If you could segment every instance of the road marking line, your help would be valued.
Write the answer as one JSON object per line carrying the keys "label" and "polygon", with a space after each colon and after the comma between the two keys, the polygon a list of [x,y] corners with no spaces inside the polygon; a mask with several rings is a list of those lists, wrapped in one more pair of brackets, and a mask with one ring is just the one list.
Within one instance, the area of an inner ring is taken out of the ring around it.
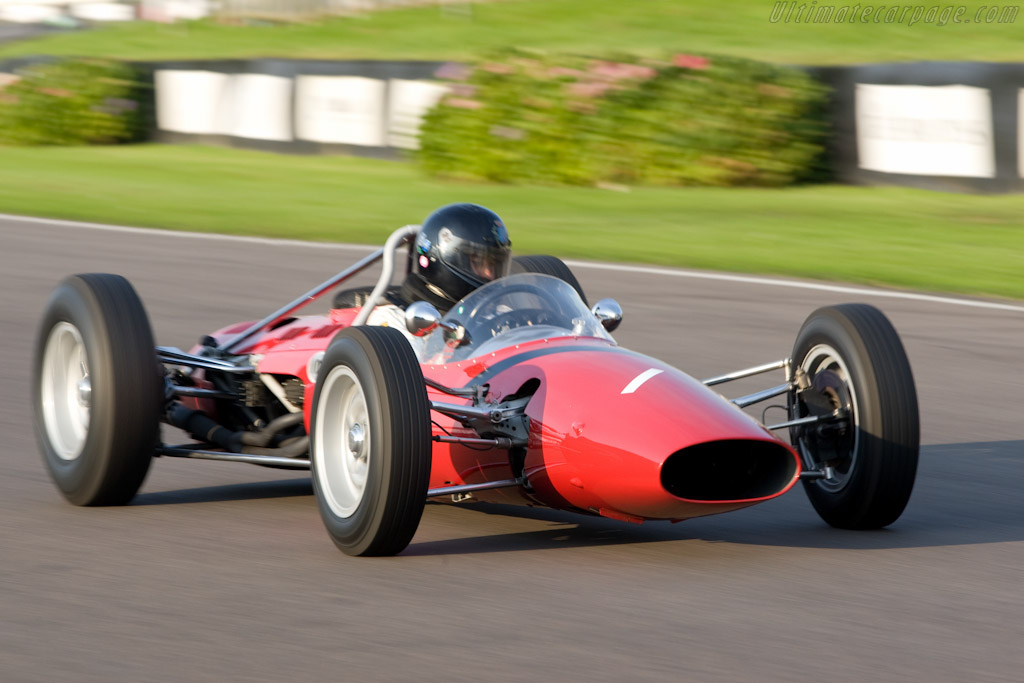
{"label": "road marking line", "polygon": [[664,372],[662,369],[650,368],[640,374],[627,384],[625,388],[621,391],[621,395],[632,394],[650,379]]}
{"label": "road marking line", "polygon": [[58,227],[66,227],[97,230],[109,232],[146,235],[157,237],[173,237],[217,241],[229,241],[271,246],[286,246],[321,249],[356,250],[370,252],[380,247],[348,243],[322,242],[288,239],[185,231],[102,224],[67,220],[20,216],[0,213],[0,221],[5,220]]}
{"label": "road marking line", "polygon": [[566,265],[576,268],[587,268],[625,272],[631,272],[687,278],[713,280],[739,283],[792,288],[888,298],[923,301],[933,303],[1018,312],[1024,313],[1024,305],[1018,305],[891,290],[875,289],[751,276],[737,275],[676,269],[571,260],[565,260]]}
{"label": "road marking line", "polygon": [[[864,296],[920,301],[931,303],[1024,313],[1024,305],[1019,305],[900,291],[826,284],[822,283],[669,268],[618,264],[575,260],[565,260],[566,264],[572,267],[708,280],[839,293]],[[161,237],[173,237],[219,241],[230,241],[271,246],[286,246],[306,248],[347,250],[368,252],[380,247],[348,243],[316,242],[278,238],[258,237],[111,225],[77,221],[0,214],[0,221],[7,221],[47,225],[54,227],[68,227]]]}

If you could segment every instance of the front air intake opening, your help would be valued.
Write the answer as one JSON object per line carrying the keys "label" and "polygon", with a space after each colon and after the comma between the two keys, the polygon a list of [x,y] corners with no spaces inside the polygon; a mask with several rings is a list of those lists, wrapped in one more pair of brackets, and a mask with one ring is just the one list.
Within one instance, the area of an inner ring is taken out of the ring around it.
{"label": "front air intake opening", "polygon": [[780,493],[790,485],[796,475],[796,462],[791,452],[782,444],[756,440],[719,440],[695,445],[674,452],[661,467],[661,484],[670,494],[687,500],[707,502],[733,501],[764,498]]}

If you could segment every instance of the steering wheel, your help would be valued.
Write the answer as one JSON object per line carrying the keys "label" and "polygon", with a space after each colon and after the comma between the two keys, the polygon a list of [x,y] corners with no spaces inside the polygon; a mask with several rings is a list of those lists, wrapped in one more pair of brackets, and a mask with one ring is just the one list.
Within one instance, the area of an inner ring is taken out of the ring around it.
{"label": "steering wheel", "polygon": [[[532,294],[551,305],[553,308],[557,308],[556,303],[551,294],[544,289],[532,283],[517,283],[512,285],[501,287],[495,290],[493,295],[480,300],[467,317],[474,318],[483,313],[487,313],[489,307],[494,309],[497,301],[502,299],[511,294],[520,293],[527,293]],[[524,309],[522,310],[546,310],[548,309]]]}
{"label": "steering wheel", "polygon": [[548,309],[531,308],[529,309],[519,309],[500,314],[487,322],[487,324],[492,338],[514,329],[531,325],[548,325],[572,329],[572,323],[565,325],[565,317],[559,313]]}

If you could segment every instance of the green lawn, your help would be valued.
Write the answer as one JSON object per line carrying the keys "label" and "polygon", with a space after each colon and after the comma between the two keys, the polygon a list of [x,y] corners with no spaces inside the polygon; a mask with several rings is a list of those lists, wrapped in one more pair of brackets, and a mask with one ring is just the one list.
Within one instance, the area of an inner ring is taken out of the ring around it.
{"label": "green lawn", "polygon": [[[788,63],[827,64],[926,59],[1016,61],[1024,57],[1024,44],[1020,39],[1024,16],[1011,23],[909,24],[910,13],[904,23],[842,22],[818,23],[770,21],[776,0],[508,0],[492,3],[472,3],[469,15],[436,6],[379,12],[314,24],[247,26],[226,26],[207,21],[167,25],[140,23],[114,25],[13,44],[0,48],[0,58],[33,54],[99,56],[140,60],[256,57],[400,59],[463,59],[497,47],[515,46],[594,54],[622,51],[658,55],[675,52],[720,53]],[[973,19],[978,8],[994,6],[987,0],[968,0],[963,18]]]}
{"label": "green lawn", "polygon": [[905,189],[820,186],[785,189],[635,189],[625,192],[594,189],[462,184],[427,179],[411,164],[342,157],[302,157],[203,147],[146,145],[102,148],[0,148],[0,212],[15,213],[177,229],[380,244],[394,227],[420,221],[433,208],[452,201],[475,201],[497,210],[508,223],[516,251],[755,273],[770,273],[930,290],[1024,298],[1024,196],[953,195]]}

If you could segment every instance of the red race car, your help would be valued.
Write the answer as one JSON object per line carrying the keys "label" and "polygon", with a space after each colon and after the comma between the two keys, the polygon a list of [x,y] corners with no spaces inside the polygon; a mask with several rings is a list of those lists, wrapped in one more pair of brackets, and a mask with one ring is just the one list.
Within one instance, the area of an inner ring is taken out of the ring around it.
{"label": "red race car", "polygon": [[[63,280],[49,301],[38,336],[34,364],[35,429],[47,468],[62,493],[75,505],[124,505],[136,495],[154,456],[209,459],[311,470],[315,497],[330,538],[349,555],[391,555],[403,551],[416,532],[426,500],[476,500],[544,506],[627,521],[680,520],[735,510],[782,495],[801,479],[814,507],[826,522],[840,528],[873,529],[898,519],[912,492],[919,450],[919,419],[913,376],[899,337],[884,314],[869,305],[849,304],[818,309],[802,325],[789,358],[700,381],[656,359],[623,349],[609,336],[623,318],[620,307],[608,298],[589,309],[575,276],[558,258],[538,256],[517,258],[512,273],[470,293],[443,317],[428,302],[413,303],[405,312],[407,332],[423,339],[417,349],[399,329],[363,324],[393,278],[395,249],[415,237],[416,225],[396,230],[384,247],[264,319],[227,327],[205,338],[189,352],[155,346],[144,306],[127,279],[107,274],[75,275]],[[294,316],[299,309],[381,259],[382,275],[361,306],[333,308],[327,316]],[[783,383],[729,401],[709,386],[773,371],[784,373]],[[785,399],[786,420],[764,426],[741,409],[772,398]],[[189,432],[195,441],[177,446],[160,443],[161,421]],[[791,444],[774,436],[787,431]]]}

